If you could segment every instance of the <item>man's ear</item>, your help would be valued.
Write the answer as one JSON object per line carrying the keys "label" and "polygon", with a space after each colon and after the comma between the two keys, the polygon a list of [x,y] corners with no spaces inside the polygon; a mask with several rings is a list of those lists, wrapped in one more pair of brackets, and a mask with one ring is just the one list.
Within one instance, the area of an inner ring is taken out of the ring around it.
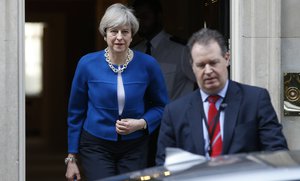
{"label": "man's ear", "polygon": [[224,56],[224,57],[226,61],[227,66],[231,65],[230,64],[230,55],[229,51],[227,51]]}
{"label": "man's ear", "polygon": [[105,42],[107,39],[107,37],[105,35],[104,38]]}

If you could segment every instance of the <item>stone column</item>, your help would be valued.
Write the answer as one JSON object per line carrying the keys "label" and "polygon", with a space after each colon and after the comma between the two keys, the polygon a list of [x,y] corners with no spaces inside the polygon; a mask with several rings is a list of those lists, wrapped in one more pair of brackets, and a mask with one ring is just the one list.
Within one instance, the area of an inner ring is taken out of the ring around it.
{"label": "stone column", "polygon": [[281,85],[281,35],[281,0],[231,0],[231,48],[232,57],[231,61],[232,73],[232,79],[241,82],[267,88],[270,93],[273,104],[279,117],[282,109],[280,89]]}
{"label": "stone column", "polygon": [[10,181],[25,180],[25,112],[24,102],[25,98],[23,86],[23,41],[24,17],[24,0],[0,0],[0,73],[0,129],[0,170],[1,180]]}
{"label": "stone column", "polygon": [[[299,73],[300,71],[299,56],[300,58],[300,26],[299,22],[300,10],[299,12],[300,4],[300,0],[283,0],[281,5],[282,9],[281,37],[282,35],[281,42],[282,45],[281,50],[281,54],[282,76],[283,78],[283,73]],[[289,148],[294,150],[300,150],[300,144],[299,140],[300,134],[299,135],[300,125],[300,116],[284,116],[283,114],[284,131],[288,140]],[[300,87],[297,87],[299,91]],[[282,101],[283,103],[283,96]],[[283,87],[282,90],[283,93]],[[283,79],[282,82],[283,84]]]}
{"label": "stone column", "polygon": [[290,150],[296,150],[300,149],[299,135],[300,123],[300,117],[296,116],[283,116],[283,73],[288,72],[299,72],[299,62],[298,58],[300,55],[299,49],[300,45],[299,20],[300,11],[299,13],[300,0],[287,0],[283,1],[279,0],[231,0],[231,35],[232,57],[232,79],[242,82],[267,88],[271,95],[271,99],[278,116],[283,126],[283,131],[287,139]]}

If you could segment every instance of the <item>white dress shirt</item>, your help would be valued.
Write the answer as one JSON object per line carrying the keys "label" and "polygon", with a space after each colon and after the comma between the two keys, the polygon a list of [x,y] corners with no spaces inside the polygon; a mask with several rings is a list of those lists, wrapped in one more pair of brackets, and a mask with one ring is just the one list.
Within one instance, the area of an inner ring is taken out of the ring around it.
{"label": "white dress shirt", "polygon": [[[191,66],[189,63],[188,54],[186,46],[173,41],[169,38],[172,36],[164,31],[159,32],[150,42],[152,47],[151,50],[151,54],[158,62],[163,73],[165,80],[169,97],[173,100],[181,96],[193,91],[195,79],[192,70]],[[144,52],[146,51],[146,40],[143,40],[135,46],[134,45],[133,49],[138,50]]]}
{"label": "white dress shirt", "polygon": [[[209,139],[209,135],[205,121],[206,121],[208,116],[208,114],[209,104],[207,98],[211,95],[207,94],[200,89],[200,92],[202,99],[204,111],[206,115],[206,120],[204,118],[202,121],[203,127],[203,131],[205,143],[204,149],[205,151],[205,155],[208,159],[210,157],[209,154],[209,144],[210,140]],[[220,106],[224,99],[228,88],[228,84],[229,82],[228,79],[224,87],[218,94],[220,97],[216,103],[216,107],[219,111]],[[223,136],[224,118],[224,111],[221,111],[220,114],[220,121],[219,119],[220,126],[220,130],[222,139],[223,141]]]}

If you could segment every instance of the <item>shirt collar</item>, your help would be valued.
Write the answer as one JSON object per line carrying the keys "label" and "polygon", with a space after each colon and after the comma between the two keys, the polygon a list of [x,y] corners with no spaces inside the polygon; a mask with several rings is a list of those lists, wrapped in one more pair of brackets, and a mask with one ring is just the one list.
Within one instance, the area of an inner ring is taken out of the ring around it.
{"label": "shirt collar", "polygon": [[[228,88],[229,81],[227,80],[225,85],[217,95],[218,95],[223,99],[224,99]],[[205,102],[207,100],[208,96],[211,96],[200,89],[200,93],[202,98],[202,101]]]}

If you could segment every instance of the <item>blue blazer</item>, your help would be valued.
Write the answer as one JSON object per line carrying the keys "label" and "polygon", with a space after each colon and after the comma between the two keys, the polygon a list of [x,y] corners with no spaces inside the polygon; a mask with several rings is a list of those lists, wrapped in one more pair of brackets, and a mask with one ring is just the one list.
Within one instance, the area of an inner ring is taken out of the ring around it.
{"label": "blue blazer", "polygon": [[[111,141],[117,141],[118,136],[115,127],[115,123],[119,118],[117,91],[117,74],[112,71],[105,60],[104,51],[98,51],[86,55],[81,58],[77,66],[75,74],[73,79],[69,101],[68,114],[68,149],[69,153],[78,153],[80,135],[83,129],[93,135],[99,138]],[[132,60],[122,75],[125,93],[125,103],[123,112],[121,116],[123,118],[145,119],[147,123],[147,129],[150,134],[159,126],[164,107],[168,101],[168,97],[164,79],[158,63],[154,58],[146,54],[134,50],[134,56]],[[122,135],[122,140],[130,140],[138,138],[146,133],[142,130],[126,135]]]}
{"label": "blue blazer", "polygon": [[[282,133],[282,127],[278,120],[276,113],[272,105],[268,91],[265,89],[238,83],[230,80],[226,96],[226,100],[227,106],[225,110],[223,137],[223,149],[222,154],[233,154],[238,153],[260,151],[264,150],[269,151],[288,149],[284,135]],[[201,115],[200,111],[203,107],[200,91],[198,90],[169,104],[165,108],[162,120],[158,142],[158,148],[156,161],[159,166],[164,163],[166,147],[177,147],[196,154],[205,156],[203,130],[202,121],[205,115]]]}

